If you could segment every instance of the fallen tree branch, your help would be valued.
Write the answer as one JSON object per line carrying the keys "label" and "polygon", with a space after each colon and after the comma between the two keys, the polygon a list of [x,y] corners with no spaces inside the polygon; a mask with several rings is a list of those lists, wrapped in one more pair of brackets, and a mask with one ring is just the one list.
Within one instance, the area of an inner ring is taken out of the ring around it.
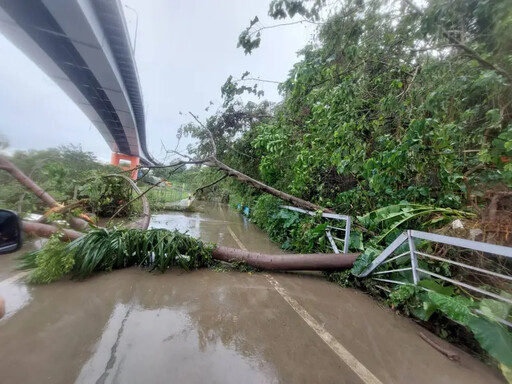
{"label": "fallen tree branch", "polygon": [[202,128],[206,130],[209,136],[213,149],[213,157],[216,157],[217,155],[217,149],[215,141],[212,133],[198,118],[198,117],[191,112],[189,110],[189,113],[196,121]]}
{"label": "fallen tree branch", "polygon": [[106,178],[113,177],[118,177],[123,179],[129,183],[132,188],[142,199],[142,204],[143,212],[140,218],[131,224],[130,227],[134,228],[138,228],[144,230],[149,227],[150,219],[150,210],[149,203],[146,197],[139,188],[133,180],[126,176],[121,174],[109,174],[107,175],[101,176]]}
{"label": "fallen tree branch", "polygon": [[248,184],[261,191],[268,193],[285,201],[287,201],[298,207],[308,210],[315,211],[321,211],[331,213],[335,212],[330,209],[322,207],[318,205],[281,191],[269,186],[242,173],[232,168],[215,158],[212,158],[213,167],[215,167],[227,173],[227,175],[236,179],[241,182]]}
{"label": "fallen tree branch", "polygon": [[213,149],[213,153],[211,156],[198,160],[194,160],[201,164],[214,168],[216,168],[226,173],[230,177],[232,177],[243,183],[248,184],[261,191],[270,194],[283,200],[289,202],[298,207],[309,210],[333,213],[333,211],[297,197],[273,188],[234,169],[225,164],[217,158],[217,149],[212,132],[198,119],[198,117],[191,112],[189,113],[198,123],[201,127],[207,131]]}
{"label": "fallen tree branch", "polygon": [[460,361],[460,356],[454,352],[448,349],[441,346],[437,343],[421,332],[419,334],[421,338],[431,346],[442,354],[446,356],[449,360],[456,361]]}
{"label": "fallen tree branch", "polygon": [[229,174],[224,174],[223,176],[212,182],[206,185],[200,187],[195,190],[193,195],[195,195],[199,192],[216,184],[220,182],[229,176],[227,175]]}
{"label": "fallen tree branch", "polygon": [[[73,209],[77,208],[84,205],[85,203],[89,201],[89,199],[82,199],[78,201],[65,206],[58,204],[61,206],[55,207],[54,207],[45,212],[44,215],[36,222],[45,223],[49,215],[53,213],[62,214],[66,213]],[[92,224],[94,224],[92,220],[85,215],[81,215],[81,218],[88,222]]]}
{"label": "fallen tree branch", "polygon": [[76,239],[84,235],[84,233],[69,229],[63,229],[52,225],[34,222],[26,221],[22,221],[22,226],[25,233],[41,237],[48,238],[55,234],[63,234],[62,240],[67,241],[71,241]]}
{"label": "fallen tree branch", "polygon": [[[122,210],[140,198],[142,198],[151,190],[159,185],[159,183],[157,183],[148,188],[147,190],[140,194],[139,194],[135,197],[126,203],[121,206],[109,219],[106,224],[108,226],[112,219],[116,217]],[[143,228],[146,229],[148,228]]]}
{"label": "fallen tree branch", "polygon": [[[7,171],[12,176],[23,186],[29,190],[41,200],[45,203],[52,208],[62,208],[63,206],[59,203],[49,194],[45,190],[40,187],[12,163],[3,156],[0,155],[0,169]],[[70,224],[75,228],[79,229],[83,229],[88,227],[88,223],[86,221],[76,217],[70,217]]]}
{"label": "fallen tree branch", "polygon": [[[259,269],[270,270],[337,270],[348,269],[352,267],[359,254],[304,254],[274,255],[245,251],[237,249],[219,246],[214,249],[212,255],[213,259],[228,262],[242,262]],[[67,241],[74,240],[86,234],[75,231],[66,229],[62,229],[52,225],[26,221],[23,221],[22,225],[25,233],[47,238],[55,234],[63,234],[60,240]]]}
{"label": "fallen tree branch", "polygon": [[229,262],[237,261],[245,263],[253,267],[266,270],[324,270],[322,271],[347,269],[352,268],[354,262],[360,254],[302,254],[272,255],[219,246],[213,250],[213,259]]}

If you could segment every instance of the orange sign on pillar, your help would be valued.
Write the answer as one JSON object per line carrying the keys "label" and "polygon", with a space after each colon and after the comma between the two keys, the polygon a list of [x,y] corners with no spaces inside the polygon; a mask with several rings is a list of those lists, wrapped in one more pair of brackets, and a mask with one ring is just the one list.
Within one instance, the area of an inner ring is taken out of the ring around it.
{"label": "orange sign on pillar", "polygon": [[[138,168],[140,161],[140,157],[126,155],[119,153],[112,153],[111,160],[112,165],[120,166],[121,170],[125,170],[134,169],[130,174],[132,180],[137,180],[138,170],[133,168]],[[129,162],[129,166],[127,163],[125,162]]]}

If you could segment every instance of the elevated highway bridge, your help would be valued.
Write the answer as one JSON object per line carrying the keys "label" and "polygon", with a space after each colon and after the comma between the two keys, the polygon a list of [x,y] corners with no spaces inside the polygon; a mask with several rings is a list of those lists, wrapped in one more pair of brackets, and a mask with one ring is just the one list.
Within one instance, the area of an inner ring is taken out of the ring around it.
{"label": "elevated highway bridge", "polygon": [[0,31],[46,73],[80,108],[100,132],[112,151],[112,162],[117,165],[121,159],[129,160],[132,167],[140,163],[150,165],[155,163],[147,149],[143,98],[138,73],[121,2],[117,0],[0,0]]}

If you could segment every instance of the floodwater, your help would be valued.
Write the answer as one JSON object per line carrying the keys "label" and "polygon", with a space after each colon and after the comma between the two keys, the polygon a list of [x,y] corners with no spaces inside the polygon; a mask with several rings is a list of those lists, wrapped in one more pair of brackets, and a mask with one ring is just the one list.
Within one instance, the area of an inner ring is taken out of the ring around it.
{"label": "floodwater", "polygon": [[[188,272],[173,270],[163,274],[152,274],[136,267],[97,275],[84,281],[63,281],[45,286],[26,286],[13,269],[16,255],[0,255],[0,293],[7,301],[7,316],[0,321],[0,383],[293,383],[496,383],[503,382],[497,373],[459,350],[461,362],[451,362],[420,338],[419,332],[430,334],[408,319],[398,316],[359,291],[339,287],[315,275],[298,274],[222,272],[203,270]],[[238,214],[221,205],[204,205],[202,213],[160,213],[152,218],[152,227],[178,229],[208,241],[231,247],[244,247],[256,251],[280,253],[280,249],[267,238],[265,234]]]}

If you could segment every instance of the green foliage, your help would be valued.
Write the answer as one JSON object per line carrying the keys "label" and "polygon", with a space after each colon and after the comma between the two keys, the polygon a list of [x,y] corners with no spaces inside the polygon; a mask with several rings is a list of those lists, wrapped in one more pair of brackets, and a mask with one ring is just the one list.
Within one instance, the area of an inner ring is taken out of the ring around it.
{"label": "green foliage", "polygon": [[482,317],[472,316],[468,320],[467,325],[471,330],[482,347],[484,349],[493,357],[505,366],[512,367],[512,333],[509,331],[502,325]]}
{"label": "green foliage", "polygon": [[[284,249],[305,253],[318,252],[331,253],[332,249],[325,232],[327,225],[339,225],[339,222],[329,222],[322,219],[320,215],[316,216],[311,216],[300,214],[300,213],[281,208],[284,202],[270,195],[262,195],[255,200],[251,216],[251,220],[265,230],[269,235],[271,239],[281,244]],[[356,241],[353,245],[357,245]]]}
{"label": "green foliage", "polygon": [[[271,118],[243,129],[234,142],[243,141],[246,135],[252,137],[252,151],[245,150],[257,159],[258,178],[272,186],[340,212],[364,215],[374,210],[408,201],[412,209],[425,207],[412,217],[404,211],[396,220],[418,228],[461,214],[460,209],[467,206],[469,194],[483,196],[486,189],[500,183],[511,184],[512,168],[508,159],[512,156],[512,112],[509,103],[511,92],[510,82],[499,72],[468,58],[448,42],[442,31],[447,30],[489,61],[511,74],[510,43],[502,34],[511,30],[510,8],[505,0],[494,0],[490,3],[480,0],[428,1],[420,13],[410,6],[396,7],[384,2],[366,0],[357,2],[345,1],[325,12],[329,15],[318,28],[318,40],[301,50],[302,60],[295,64],[287,80],[280,85],[284,100],[273,109]],[[309,19],[319,19],[323,1],[273,1],[268,14],[277,19],[299,15]],[[229,160],[243,166],[243,159],[235,154]],[[250,25],[251,34],[260,28],[256,18]],[[491,7],[504,13],[489,12]]]}
{"label": "green foliage", "polygon": [[405,222],[410,227],[410,220],[417,219],[424,219],[421,225],[425,227],[431,227],[435,224],[441,224],[456,218],[467,217],[474,217],[474,214],[448,208],[440,208],[416,204],[401,203],[396,205],[387,206],[368,213],[366,215],[358,217],[358,221],[367,229],[381,233],[376,240],[377,244],[389,236],[394,234],[393,239],[401,232],[399,229]]}
{"label": "green foliage", "polygon": [[[76,186],[83,185],[86,179],[96,172],[107,173],[120,170],[116,167],[99,163],[92,153],[83,151],[80,146],[69,145],[40,151],[17,151],[8,159],[58,201],[64,203],[73,199]],[[37,197],[27,191],[6,172],[0,172],[0,183],[2,187],[0,191],[0,207],[14,210],[20,213],[44,211],[46,208]]]}
{"label": "green foliage", "polygon": [[366,247],[365,251],[357,258],[351,270],[351,272],[354,276],[358,276],[369,267],[373,260],[380,254],[381,250],[373,247]]}
{"label": "green foliage", "polygon": [[351,274],[350,270],[345,270],[347,271],[332,272],[328,273],[325,274],[328,281],[330,281],[344,287],[352,287],[356,285],[355,278],[354,280],[354,275]]}
{"label": "green foliage", "polygon": [[[502,370],[506,371],[507,367],[512,366],[512,333],[496,320],[499,319],[507,319],[511,306],[504,302],[486,299],[478,303],[470,299],[456,294],[453,287],[444,287],[434,280],[423,280],[419,286],[409,285],[401,285],[390,293],[388,301],[394,308],[402,310],[407,315],[413,315],[427,322],[432,314],[437,311],[441,312],[447,317],[467,327],[474,335],[480,346],[501,364]],[[478,307],[482,314],[478,315],[473,311]],[[420,286],[427,288],[428,292],[422,290]]]}
{"label": "green foliage", "polygon": [[48,241],[40,250],[22,255],[20,269],[33,269],[30,280],[36,282],[50,282],[58,279],[70,271],[73,277],[84,278],[89,276],[95,272],[112,270],[136,265],[149,267],[151,271],[157,270],[163,273],[166,269],[176,266],[187,270],[209,266],[212,262],[212,246],[204,243],[178,231],[170,231],[159,229],[152,229],[144,231],[133,229],[115,230],[95,229],[68,244],[60,244],[56,238]]}
{"label": "green foliage", "polygon": [[[434,280],[423,280],[420,285],[431,290],[427,292],[423,291],[420,287],[411,285],[402,285],[390,293],[389,301],[393,307],[401,309],[407,314],[412,314],[426,322],[435,311],[439,311],[449,318],[469,328],[484,350],[506,367],[512,366],[512,333],[496,320],[507,318],[511,307],[509,304],[494,300],[484,299],[479,304],[463,296],[455,295],[453,287],[444,287]],[[474,308],[480,308],[482,315],[475,314]]]}
{"label": "green foliage", "polygon": [[[133,191],[131,186],[124,179],[117,177],[104,177],[105,173],[94,171],[88,173],[88,178],[78,188],[78,198],[89,198],[89,207],[95,215],[102,217],[110,217],[124,204],[131,200],[133,196]],[[131,214],[136,213],[134,209],[135,205],[129,205],[117,216],[127,216]]]}
{"label": "green foliage", "polygon": [[438,308],[441,311],[447,316],[452,319],[465,325],[468,323],[470,317],[472,316],[471,309],[474,305],[472,301],[464,297],[460,296],[456,296],[452,297],[437,293],[438,292],[428,292],[428,297]]}
{"label": "green foliage", "polygon": [[[480,309],[483,315],[492,320],[495,321],[499,319],[508,319],[512,305],[508,303],[503,302],[489,299],[482,299],[480,303]],[[512,295],[502,292],[502,296],[512,300]]]}
{"label": "green foliage", "polygon": [[45,284],[59,280],[64,275],[71,271],[75,262],[72,254],[66,252],[66,244],[61,241],[58,236],[54,235],[44,244],[41,250],[29,253],[23,257],[22,269],[34,268],[27,280],[32,283]]}

